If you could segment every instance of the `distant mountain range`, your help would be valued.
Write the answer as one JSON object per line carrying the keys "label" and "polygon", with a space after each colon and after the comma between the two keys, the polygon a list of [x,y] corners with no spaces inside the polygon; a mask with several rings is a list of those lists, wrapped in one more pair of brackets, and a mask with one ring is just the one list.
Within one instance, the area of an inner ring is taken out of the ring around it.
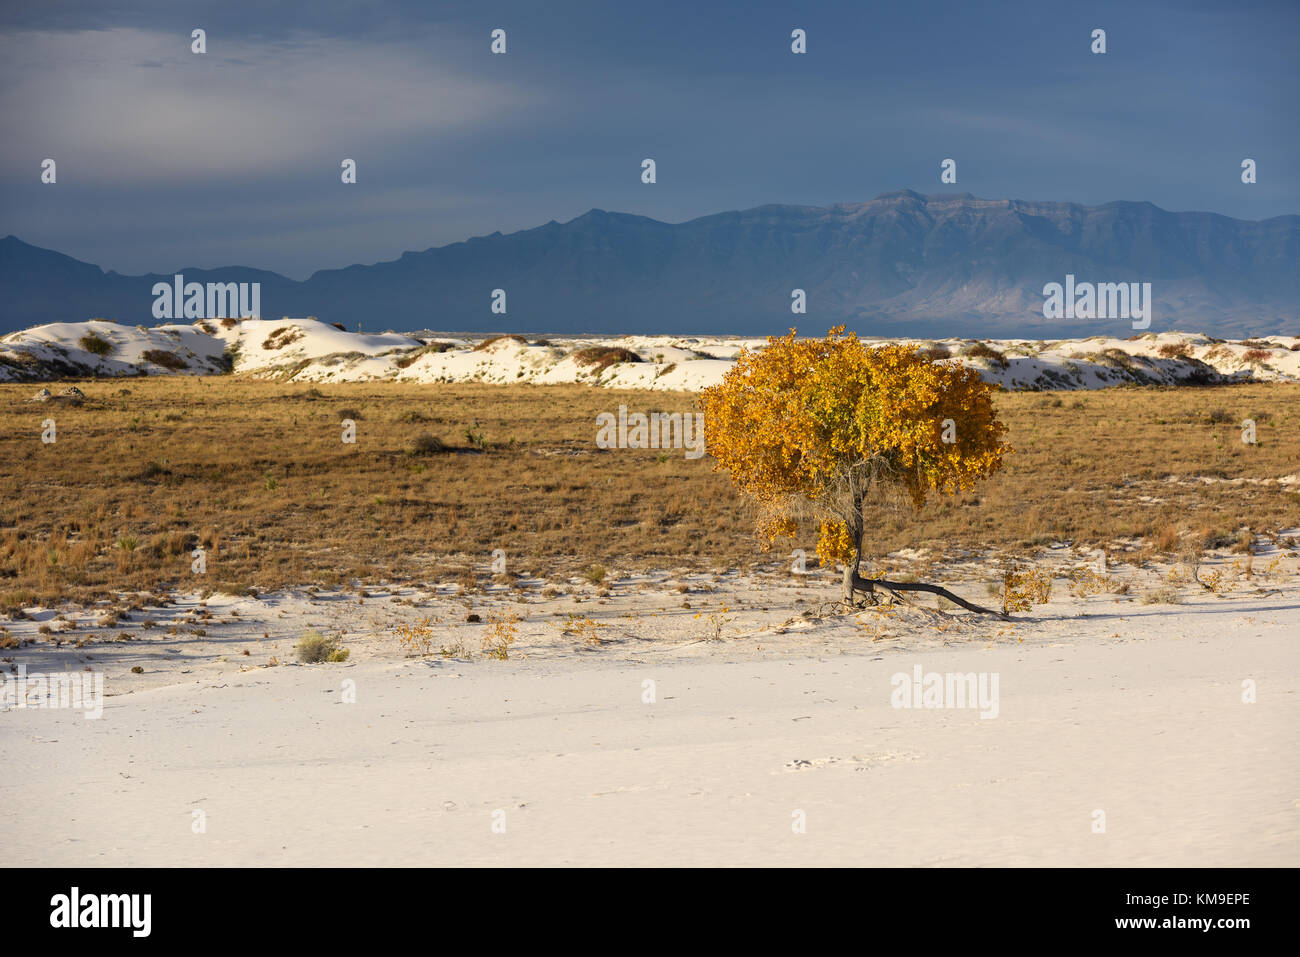
{"label": "distant mountain range", "polygon": [[[1169,212],[1144,202],[1114,202],[1093,208],[1068,203],[978,199],[967,194],[926,196],[904,189],[864,203],[817,207],[773,205],[706,216],[678,224],[594,209],[570,221],[408,253],[393,261],[317,272],[303,282],[247,267],[181,270],[187,282],[260,282],[263,317],[311,316],[367,331],[427,329],[546,333],[768,334],[794,327],[813,335],[842,322],[865,336],[1046,338],[1133,334],[1129,321],[1118,319],[1044,320],[1044,285],[1073,276],[1078,283],[1150,282],[1155,305],[1150,331],[1177,329],[1231,337],[1300,332],[1300,216],[1288,215],[1257,222],[1198,212]],[[152,285],[173,275],[124,276],[9,237],[0,241],[0,332],[46,323],[104,317],[130,324],[154,324]],[[791,313],[791,292],[805,290],[807,314]],[[506,291],[506,314],[491,312],[493,289]]]}

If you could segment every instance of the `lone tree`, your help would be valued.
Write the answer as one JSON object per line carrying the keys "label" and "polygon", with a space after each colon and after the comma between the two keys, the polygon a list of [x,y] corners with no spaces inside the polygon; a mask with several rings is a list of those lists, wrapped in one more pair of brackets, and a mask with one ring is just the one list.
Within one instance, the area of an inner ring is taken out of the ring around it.
{"label": "lone tree", "polygon": [[719,469],[727,469],[736,488],[759,503],[758,534],[767,549],[780,537],[794,537],[801,517],[821,523],[816,551],[823,565],[844,563],[843,600],[852,605],[856,591],[873,596],[876,589],[935,592],[972,611],[1000,614],[969,602],[934,584],[865,579],[858,574],[866,517],[903,499],[919,510],[931,491],[949,494],[972,489],[976,481],[997,471],[1011,448],[1002,441],[1005,428],[992,408],[991,388],[974,370],[929,359],[914,346],[890,345],[868,348],[840,325],[821,340],[796,340],[794,330],[758,352],[744,351],[721,383],[703,392],[707,446]]}

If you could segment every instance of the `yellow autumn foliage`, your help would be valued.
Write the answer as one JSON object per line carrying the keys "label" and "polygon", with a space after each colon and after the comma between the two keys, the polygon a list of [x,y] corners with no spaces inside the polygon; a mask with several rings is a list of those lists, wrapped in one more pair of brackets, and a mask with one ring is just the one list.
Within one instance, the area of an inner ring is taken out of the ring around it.
{"label": "yellow autumn foliage", "polygon": [[819,560],[823,566],[829,567],[837,563],[845,563],[851,561],[854,555],[854,550],[851,533],[846,523],[842,522],[822,521],[820,525],[820,534],[816,549]]}
{"label": "yellow autumn foliage", "polygon": [[859,550],[863,511],[891,485],[902,489],[919,510],[930,491],[948,494],[970,490],[978,480],[998,470],[1010,448],[992,404],[992,389],[975,370],[927,358],[914,346],[888,344],[870,348],[840,327],[830,330],[824,339],[796,339],[793,328],[785,337],[771,337],[763,351],[743,351],[722,382],[703,393],[707,447],[718,468],[728,470],[735,486],[760,504],[759,535],[769,547],[777,537],[792,535],[795,527],[788,514],[797,501],[807,502],[822,521],[817,551],[823,562],[854,560]]}

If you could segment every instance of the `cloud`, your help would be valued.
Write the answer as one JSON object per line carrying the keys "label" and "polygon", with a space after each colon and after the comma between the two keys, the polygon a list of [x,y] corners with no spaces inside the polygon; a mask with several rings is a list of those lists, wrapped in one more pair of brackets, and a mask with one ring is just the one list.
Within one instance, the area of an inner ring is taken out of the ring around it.
{"label": "cloud", "polygon": [[30,174],[46,156],[60,163],[60,180],[95,185],[219,178],[228,181],[251,175],[336,170],[342,158],[401,149],[403,145],[466,131],[539,106],[540,92],[493,78],[486,70],[474,75],[430,54],[427,37],[380,43],[311,35],[265,44],[210,36],[207,54],[191,54],[188,34],[117,29],[63,33],[23,32],[0,36],[0,104],[7,126],[0,167],[8,175]]}

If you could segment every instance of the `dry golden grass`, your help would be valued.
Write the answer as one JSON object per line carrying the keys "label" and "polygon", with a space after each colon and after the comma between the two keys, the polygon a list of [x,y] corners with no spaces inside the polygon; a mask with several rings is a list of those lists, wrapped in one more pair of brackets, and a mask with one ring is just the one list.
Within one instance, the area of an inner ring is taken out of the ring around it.
{"label": "dry golden grass", "polygon": [[[492,579],[491,551],[505,549],[510,575],[568,576],[602,563],[614,570],[690,565],[720,569],[783,557],[758,551],[752,533],[753,514],[707,457],[690,462],[681,451],[600,450],[595,447],[595,415],[625,404],[633,411],[685,411],[697,407],[694,395],[613,391],[582,386],[359,384],[289,384],[234,378],[162,377],[79,382],[88,399],[83,406],[27,404],[33,385],[0,385],[0,611],[23,601],[97,597],[118,589],[153,590],[172,586],[239,589],[386,579],[456,582],[470,590]],[[1300,496],[1275,484],[1169,483],[1165,477],[1265,480],[1295,472],[1300,461],[1300,387],[1259,384],[1201,389],[1115,389],[1089,393],[1003,393],[997,400],[1016,450],[1003,472],[969,495],[933,499],[922,513],[883,513],[870,525],[874,554],[905,546],[1022,548],[1057,540],[1100,545],[1118,537],[1144,536],[1166,551],[1182,536],[1232,538],[1242,526],[1263,530],[1300,525]],[[200,543],[208,550],[206,577],[190,574],[190,550]],[[1256,419],[1259,445],[1243,445],[1238,425],[1246,416]],[[356,419],[356,445],[340,442],[342,418]],[[56,419],[57,443],[41,444],[41,421]],[[813,534],[791,543],[812,551]],[[487,448],[471,440],[476,423]]]}

